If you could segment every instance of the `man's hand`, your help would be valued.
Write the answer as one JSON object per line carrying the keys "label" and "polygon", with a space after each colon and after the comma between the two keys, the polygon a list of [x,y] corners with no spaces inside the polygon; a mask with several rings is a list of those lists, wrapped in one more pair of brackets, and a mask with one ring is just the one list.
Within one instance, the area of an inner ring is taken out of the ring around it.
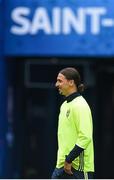
{"label": "man's hand", "polygon": [[64,170],[67,174],[72,175],[73,173],[71,169],[72,165],[72,163],[69,163],[65,161],[64,166]]}

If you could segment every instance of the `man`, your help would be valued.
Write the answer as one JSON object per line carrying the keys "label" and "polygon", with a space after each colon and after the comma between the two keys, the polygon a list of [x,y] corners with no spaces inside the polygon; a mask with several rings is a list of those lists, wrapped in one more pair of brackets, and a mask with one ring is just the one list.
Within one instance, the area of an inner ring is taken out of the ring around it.
{"label": "man", "polygon": [[56,85],[60,94],[64,96],[65,96],[65,100],[61,106],[60,110],[58,128],[58,150],[56,167],[52,175],[52,179],[91,179],[93,178],[94,166],[94,158],[93,139],[93,135],[92,118],[91,111],[88,104],[81,94],[80,93],[84,91],[84,86],[81,82],[80,74],[79,73],[75,68],[70,67],[62,69],[59,73],[58,73]]}

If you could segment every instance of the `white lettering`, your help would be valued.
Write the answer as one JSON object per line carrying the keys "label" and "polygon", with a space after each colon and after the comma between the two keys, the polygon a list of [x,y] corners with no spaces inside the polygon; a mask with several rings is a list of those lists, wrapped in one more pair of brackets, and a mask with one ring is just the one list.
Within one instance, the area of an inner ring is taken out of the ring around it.
{"label": "white lettering", "polygon": [[55,34],[60,34],[61,32],[61,9],[59,8],[54,8],[53,11],[52,21],[53,27],[52,27],[54,35]]}
{"label": "white lettering", "polygon": [[[91,33],[91,34],[96,35],[100,33],[101,21],[102,16],[106,14],[107,12],[106,8],[102,7],[80,7],[75,11],[73,10],[69,7],[64,7],[63,9],[59,7],[54,7],[50,13],[50,15],[47,9],[43,7],[38,7],[35,11],[32,18],[30,20],[29,17],[31,14],[31,9],[26,7],[18,7],[13,10],[11,16],[12,19],[15,24],[12,25],[11,29],[10,29],[12,34],[23,35],[28,34],[35,35],[39,33],[41,31],[46,34],[49,35],[57,35],[61,34],[68,35],[72,33],[72,31],[77,34],[81,35],[85,34],[89,29]],[[88,19],[90,23],[88,25]]]}
{"label": "white lettering", "polygon": [[52,33],[51,29],[51,25],[47,12],[45,8],[37,8],[35,12],[35,13],[32,24],[30,31],[30,34],[36,34],[39,30],[43,30],[46,34],[51,34]]}
{"label": "white lettering", "polygon": [[77,18],[76,16],[70,8],[64,8],[63,13],[63,33],[66,34],[70,34],[71,32],[71,28],[75,30],[75,32],[77,32],[79,34],[84,34],[85,32],[85,24],[86,26],[85,19],[85,15],[84,10],[83,8],[79,8],[77,11]]}
{"label": "white lettering", "polygon": [[15,8],[12,13],[11,16],[13,21],[17,24],[19,25],[17,26],[18,25],[13,25],[11,28],[11,33],[13,34],[24,35],[28,33],[29,31],[30,23],[29,19],[26,18],[28,17],[23,17],[29,15],[30,11],[30,9],[26,7],[18,7],[20,8]]}
{"label": "white lettering", "polygon": [[87,15],[90,15],[91,19],[91,25],[90,26],[92,35],[93,34],[99,34],[100,32],[100,19],[101,15],[107,14],[106,13],[106,9],[104,8],[88,8],[86,9],[85,10]]}

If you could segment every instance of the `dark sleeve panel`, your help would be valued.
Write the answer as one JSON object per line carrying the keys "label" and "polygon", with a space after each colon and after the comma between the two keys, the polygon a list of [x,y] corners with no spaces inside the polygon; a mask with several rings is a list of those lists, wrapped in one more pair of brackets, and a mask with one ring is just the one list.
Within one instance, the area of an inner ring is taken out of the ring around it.
{"label": "dark sleeve panel", "polygon": [[68,155],[66,155],[66,162],[70,163],[76,158],[77,158],[84,149],[76,145],[74,147]]}

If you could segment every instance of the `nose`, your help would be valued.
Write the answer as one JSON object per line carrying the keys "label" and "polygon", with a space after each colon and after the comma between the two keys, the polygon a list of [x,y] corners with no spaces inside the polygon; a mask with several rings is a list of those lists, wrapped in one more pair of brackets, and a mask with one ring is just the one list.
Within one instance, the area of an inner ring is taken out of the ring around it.
{"label": "nose", "polygon": [[58,87],[58,83],[56,81],[55,86],[56,87]]}

